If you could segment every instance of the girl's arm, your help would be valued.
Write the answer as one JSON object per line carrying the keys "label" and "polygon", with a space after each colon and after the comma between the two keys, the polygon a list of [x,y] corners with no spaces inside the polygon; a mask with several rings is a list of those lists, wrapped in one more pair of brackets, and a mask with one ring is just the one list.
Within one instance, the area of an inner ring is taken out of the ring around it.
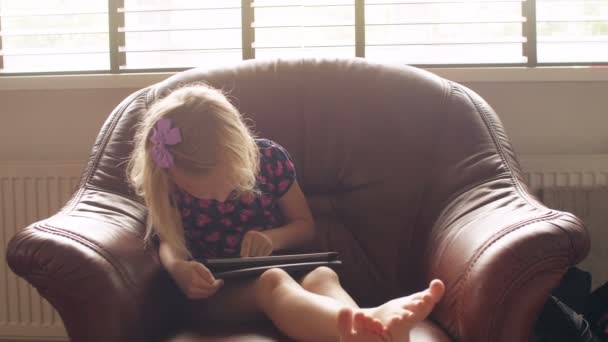
{"label": "girl's arm", "polygon": [[179,253],[174,250],[166,243],[161,241],[159,252],[160,259],[163,266],[172,277],[178,286],[187,297],[191,299],[201,299],[210,297],[223,285],[223,280],[216,280],[210,271],[201,263],[194,261],[189,261],[186,255]]}
{"label": "girl's arm", "polygon": [[180,261],[184,261],[188,260],[187,256],[174,250],[165,242],[161,241],[160,243],[159,254],[161,262],[165,269],[171,273],[171,271],[174,267],[176,263]]}
{"label": "girl's arm", "polygon": [[286,220],[286,224],[281,227],[263,231],[272,241],[274,250],[279,250],[288,249],[306,244],[312,240],[315,234],[314,221],[304,195],[301,190],[297,181],[294,181],[287,192],[280,198],[278,202],[281,209]]}

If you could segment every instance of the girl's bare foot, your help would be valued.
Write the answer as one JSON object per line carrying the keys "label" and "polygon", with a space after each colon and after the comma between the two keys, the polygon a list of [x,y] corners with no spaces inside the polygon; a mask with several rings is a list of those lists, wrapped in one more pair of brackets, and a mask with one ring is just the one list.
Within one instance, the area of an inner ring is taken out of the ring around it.
{"label": "girl's bare foot", "polygon": [[340,337],[340,342],[387,342],[385,329],[381,322],[359,311],[355,314],[351,308],[343,308],[338,315],[338,329]]}
{"label": "girl's bare foot", "polygon": [[[390,301],[378,307],[371,309],[365,309],[361,310],[365,316],[380,321],[384,327],[384,333],[380,336],[384,336],[385,340],[397,342],[409,342],[409,333],[413,326],[427,317],[431,312],[436,303],[440,300],[445,291],[445,285],[439,280],[433,280],[427,289],[409,296],[398,298]],[[372,326],[368,331],[373,332],[377,331],[377,327]]]}

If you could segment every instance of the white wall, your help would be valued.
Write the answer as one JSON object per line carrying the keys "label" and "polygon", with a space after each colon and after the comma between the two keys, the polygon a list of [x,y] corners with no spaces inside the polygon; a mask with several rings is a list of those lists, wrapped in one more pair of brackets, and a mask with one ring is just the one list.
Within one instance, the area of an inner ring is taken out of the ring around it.
{"label": "white wall", "polygon": [[58,90],[16,90],[0,91],[0,116],[2,120],[0,124],[0,163],[8,162],[71,161],[84,161],[88,156],[95,138],[105,119],[118,103],[136,89],[85,89],[81,90],[65,89]]}
{"label": "white wall", "polygon": [[519,155],[542,154],[608,154],[608,82],[503,82],[499,83],[479,82],[465,84],[480,94],[497,112],[504,124],[516,151]]}
{"label": "white wall", "polygon": [[[608,78],[592,81],[541,81],[467,80],[465,76],[462,83],[476,91],[499,113],[518,155],[555,154],[608,154]],[[60,89],[62,84],[50,83],[49,90],[38,86],[29,89],[25,86],[11,87],[10,81],[0,79],[0,151],[0,163],[28,161],[83,161],[87,158],[94,140],[105,118],[118,103],[135,90],[153,82],[146,83],[141,81],[137,84],[128,84],[128,88],[113,88],[103,83],[98,89],[95,84],[81,89]]]}

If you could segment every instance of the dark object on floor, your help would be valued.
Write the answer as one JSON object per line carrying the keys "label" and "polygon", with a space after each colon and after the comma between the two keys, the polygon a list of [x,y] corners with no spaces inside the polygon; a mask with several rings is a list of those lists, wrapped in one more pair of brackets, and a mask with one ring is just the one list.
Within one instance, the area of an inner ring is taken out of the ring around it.
{"label": "dark object on floor", "polygon": [[573,267],[568,270],[557,288],[553,290],[552,295],[544,306],[535,328],[535,342],[593,342],[608,341],[608,335],[606,329],[608,325],[608,283],[591,293],[591,273]]}
{"label": "dark object on floor", "polygon": [[585,316],[590,323],[592,329],[602,341],[608,341],[608,282],[592,292],[590,296],[585,309]]}
{"label": "dark object on floor", "polygon": [[588,322],[584,317],[573,310],[554,296],[550,296],[542,311],[536,326],[536,334],[534,342],[600,342],[601,340],[594,335]]}
{"label": "dark object on floor", "polygon": [[576,312],[580,313],[584,313],[591,291],[591,274],[576,267],[572,267],[567,271],[558,287],[552,291],[552,295],[559,299],[563,303]]}

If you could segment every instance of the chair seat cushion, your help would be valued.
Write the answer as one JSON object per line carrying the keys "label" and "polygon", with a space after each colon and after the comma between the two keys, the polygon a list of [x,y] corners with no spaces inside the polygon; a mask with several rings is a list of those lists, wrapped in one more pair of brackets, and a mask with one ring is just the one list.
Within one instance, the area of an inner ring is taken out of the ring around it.
{"label": "chair seat cushion", "polygon": [[[237,327],[231,326],[217,327],[212,330],[208,328],[204,330],[199,328],[193,327],[181,332],[167,340],[169,342],[247,342],[282,342],[293,341],[283,335],[268,321],[262,323],[258,323],[254,326],[248,326],[244,325]],[[422,341],[427,342],[447,342],[452,341],[438,326],[430,321],[426,320],[415,326],[410,337],[412,342]]]}

